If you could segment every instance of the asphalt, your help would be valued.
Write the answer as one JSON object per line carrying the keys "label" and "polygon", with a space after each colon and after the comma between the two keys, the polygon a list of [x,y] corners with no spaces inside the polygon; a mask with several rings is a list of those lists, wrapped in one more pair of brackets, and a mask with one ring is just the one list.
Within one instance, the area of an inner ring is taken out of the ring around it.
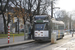
{"label": "asphalt", "polygon": [[17,42],[6,44],[0,45],[0,48],[9,47],[10,46],[14,46],[22,44],[25,44],[30,43],[35,41],[33,40],[25,40],[27,41]]}

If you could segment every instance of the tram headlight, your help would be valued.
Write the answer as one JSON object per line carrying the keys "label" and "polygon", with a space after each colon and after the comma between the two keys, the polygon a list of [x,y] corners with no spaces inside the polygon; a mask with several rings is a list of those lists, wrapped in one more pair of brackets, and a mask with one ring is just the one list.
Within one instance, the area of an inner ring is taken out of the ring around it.
{"label": "tram headlight", "polygon": [[35,33],[37,33],[36,31]]}
{"label": "tram headlight", "polygon": [[38,34],[37,33],[39,32],[35,31],[34,34],[35,32],[35,38]]}
{"label": "tram headlight", "polygon": [[40,33],[37,34],[40,35]]}
{"label": "tram headlight", "polygon": [[42,31],[41,33],[43,33]]}
{"label": "tram headlight", "polygon": [[41,36],[43,36],[42,34]]}
{"label": "tram headlight", "polygon": [[43,36],[43,32],[39,32],[41,33],[41,36]]}

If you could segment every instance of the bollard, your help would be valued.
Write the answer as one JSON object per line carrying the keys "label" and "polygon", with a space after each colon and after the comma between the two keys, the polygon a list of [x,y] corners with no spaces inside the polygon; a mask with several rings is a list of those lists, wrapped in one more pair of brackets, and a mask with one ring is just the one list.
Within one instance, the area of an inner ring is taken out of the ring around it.
{"label": "bollard", "polygon": [[13,43],[14,41],[14,32],[13,34]]}
{"label": "bollard", "polygon": [[56,32],[53,32],[51,35],[51,42],[52,44],[56,43]]}
{"label": "bollard", "polygon": [[10,22],[8,25],[8,45],[10,41],[9,42],[10,38]]}

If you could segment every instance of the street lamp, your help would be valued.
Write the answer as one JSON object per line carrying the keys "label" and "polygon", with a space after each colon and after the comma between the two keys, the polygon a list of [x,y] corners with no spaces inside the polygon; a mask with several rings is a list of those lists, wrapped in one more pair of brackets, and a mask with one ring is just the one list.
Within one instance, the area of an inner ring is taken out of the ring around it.
{"label": "street lamp", "polygon": [[1,0],[0,1],[0,14],[1,12]]}

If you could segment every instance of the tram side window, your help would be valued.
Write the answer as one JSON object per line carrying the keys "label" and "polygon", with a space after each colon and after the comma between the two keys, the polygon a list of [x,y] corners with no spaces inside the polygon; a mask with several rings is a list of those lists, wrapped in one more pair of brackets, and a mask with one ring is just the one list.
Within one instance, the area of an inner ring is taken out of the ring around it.
{"label": "tram side window", "polygon": [[54,30],[58,30],[58,25],[54,24]]}
{"label": "tram side window", "polygon": [[63,25],[59,25],[61,26],[57,26],[59,27],[57,28],[61,30],[65,28],[64,27]]}

